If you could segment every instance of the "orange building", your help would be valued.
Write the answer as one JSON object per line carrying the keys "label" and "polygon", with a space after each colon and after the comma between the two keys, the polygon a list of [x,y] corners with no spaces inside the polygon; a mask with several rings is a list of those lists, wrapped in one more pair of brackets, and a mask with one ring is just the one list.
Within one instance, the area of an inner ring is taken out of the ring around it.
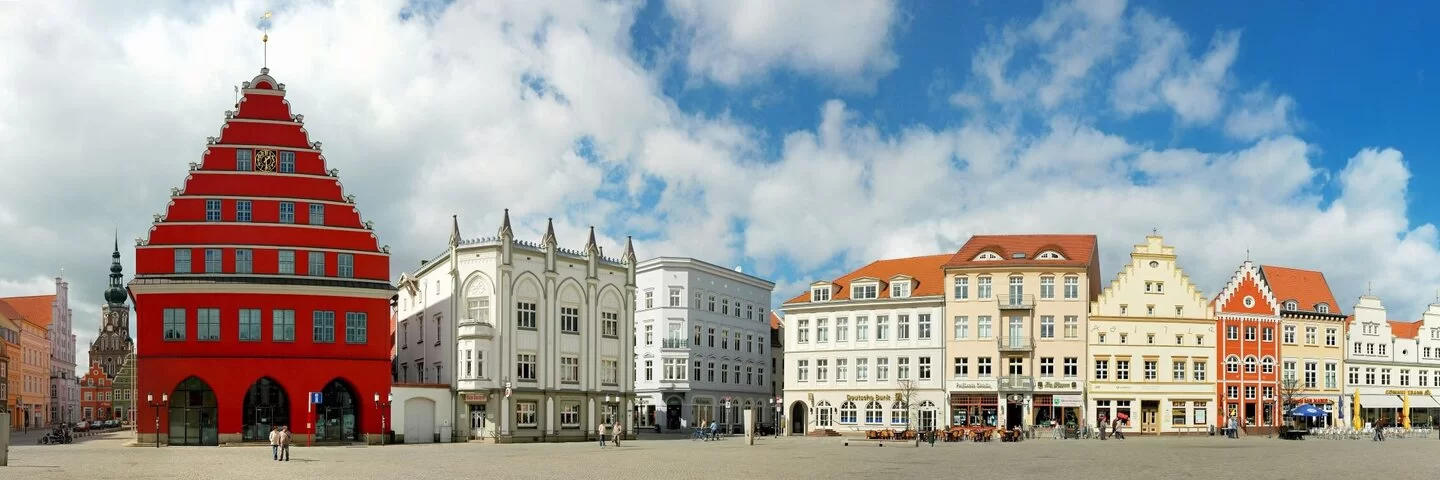
{"label": "orange building", "polygon": [[1217,398],[1223,409],[1215,420],[1217,427],[1224,428],[1231,417],[1236,418],[1243,432],[1253,434],[1270,432],[1280,421],[1281,411],[1278,390],[1279,370],[1277,366],[1280,344],[1278,333],[1281,322],[1280,306],[1259,267],[1247,259],[1213,301],[1219,336],[1217,343],[1217,359],[1224,365],[1217,376]]}
{"label": "orange building", "polygon": [[12,392],[16,399],[9,403],[14,407],[12,424],[13,428],[35,428],[47,425],[50,414],[50,367],[51,345],[48,332],[56,295],[46,295],[4,298],[0,301],[8,304],[21,318],[14,322],[20,327],[18,355],[12,350],[11,357],[18,360],[10,366],[12,379],[20,377],[12,384],[18,386],[18,393]]}
{"label": "orange building", "polygon": [[81,380],[81,405],[82,419],[86,421],[103,420],[114,418],[112,411],[112,380],[98,363],[93,363],[87,373]]}

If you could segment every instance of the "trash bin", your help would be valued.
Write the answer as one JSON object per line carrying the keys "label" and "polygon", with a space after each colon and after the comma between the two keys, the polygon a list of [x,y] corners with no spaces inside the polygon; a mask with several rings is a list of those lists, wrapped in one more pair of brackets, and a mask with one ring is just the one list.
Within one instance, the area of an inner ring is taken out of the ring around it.
{"label": "trash bin", "polygon": [[1064,427],[1063,434],[1063,439],[1073,439],[1078,438],[1078,427],[1074,425],[1068,425]]}
{"label": "trash bin", "polygon": [[1215,436],[1216,434],[1216,429],[1214,425],[1210,425],[1209,428],[1209,436]]}

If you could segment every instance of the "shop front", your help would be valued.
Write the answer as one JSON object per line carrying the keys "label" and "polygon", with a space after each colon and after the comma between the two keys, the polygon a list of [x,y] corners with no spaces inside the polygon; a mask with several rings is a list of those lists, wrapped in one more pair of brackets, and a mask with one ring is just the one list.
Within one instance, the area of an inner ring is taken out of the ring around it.
{"label": "shop front", "polygon": [[1180,384],[1160,383],[1093,383],[1090,394],[1090,410],[1087,421],[1090,426],[1103,424],[1112,428],[1117,418],[1123,419],[1119,427],[1127,434],[1160,435],[1208,432],[1208,423],[1214,419],[1213,386],[1201,383]]}
{"label": "shop front", "polygon": [[974,380],[956,380],[949,383],[951,387],[949,396],[951,416],[950,421],[950,426],[996,427],[1000,420],[1000,398],[997,392],[997,384],[995,379],[978,379]]}
{"label": "shop front", "polygon": [[1360,387],[1357,396],[1353,390],[1347,397],[1346,401],[1357,402],[1345,406],[1344,415],[1351,416],[1358,410],[1359,415],[1343,423],[1368,428],[1377,426],[1392,427],[1406,427],[1408,422],[1409,428],[1432,427],[1440,423],[1440,398],[1435,397],[1431,389],[1389,389]]}
{"label": "shop front", "polygon": [[1067,425],[1078,425],[1083,417],[1084,399],[1084,382],[1076,380],[1042,380],[1035,382],[1035,392],[1031,398],[1029,425],[1044,427],[1051,427]]}

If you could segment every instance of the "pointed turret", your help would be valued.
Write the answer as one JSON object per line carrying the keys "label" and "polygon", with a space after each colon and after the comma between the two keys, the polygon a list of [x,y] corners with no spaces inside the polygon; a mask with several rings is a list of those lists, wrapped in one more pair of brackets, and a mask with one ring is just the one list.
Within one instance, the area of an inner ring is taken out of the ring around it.
{"label": "pointed turret", "polygon": [[585,250],[587,254],[594,255],[598,255],[600,251],[597,244],[595,236],[595,229],[592,225],[590,228],[588,240],[585,246]]}
{"label": "pointed turret", "polygon": [[452,247],[456,247],[460,244],[461,238],[458,226],[458,215],[452,215],[452,231],[449,240],[449,245]]}
{"label": "pointed turret", "polygon": [[633,246],[632,236],[627,236],[626,246],[622,258],[623,262],[628,265],[634,265],[636,262],[636,258]]}
{"label": "pointed turret", "polygon": [[110,275],[109,286],[105,291],[104,296],[108,304],[115,305],[120,305],[124,303],[127,297],[123,284],[123,268],[120,262],[120,254],[118,250],[118,230],[115,239],[114,250],[112,254],[112,264],[110,268]]}
{"label": "pointed turret", "polygon": [[553,225],[553,218],[549,218],[547,221],[547,229],[542,240],[542,245],[546,247],[553,247],[558,246]]}
{"label": "pointed turret", "polygon": [[505,240],[513,239],[513,231],[512,231],[508,208],[504,210],[502,225],[498,231],[497,236]]}

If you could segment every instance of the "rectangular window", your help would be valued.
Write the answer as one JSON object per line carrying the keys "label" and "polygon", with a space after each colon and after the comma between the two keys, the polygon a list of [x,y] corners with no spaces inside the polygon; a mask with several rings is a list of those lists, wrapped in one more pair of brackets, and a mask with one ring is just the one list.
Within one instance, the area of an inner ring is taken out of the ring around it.
{"label": "rectangular window", "polygon": [[517,359],[516,364],[517,371],[516,374],[518,380],[523,381],[528,381],[532,382],[536,380],[537,364],[537,358],[535,354],[528,354],[523,353],[515,355]]}
{"label": "rectangular window", "polygon": [[855,337],[856,341],[868,341],[869,333],[868,317],[861,316],[856,318],[856,333]]}
{"label": "rectangular window", "polygon": [[993,366],[991,357],[977,357],[976,366],[977,376],[981,378],[988,378],[993,376]]}
{"label": "rectangular window", "polygon": [[309,206],[309,214],[308,223],[311,225],[325,225],[325,208],[323,204],[315,203],[311,203]]}
{"label": "rectangular window", "polygon": [[235,252],[235,266],[234,273],[241,274],[250,274],[253,270],[253,251],[249,249],[237,249]]}
{"label": "rectangular window", "polygon": [[212,309],[197,309],[197,340],[204,341],[218,341],[220,338],[220,318],[219,309]]}
{"label": "rectangular window", "polygon": [[1338,366],[1334,363],[1327,363],[1325,366],[1325,388],[1330,389],[1338,388],[1337,384],[1338,382]]}
{"label": "rectangular window", "polygon": [[515,422],[518,427],[535,428],[537,425],[537,402],[516,402],[516,415]]}
{"label": "rectangular window", "polygon": [[1094,380],[1108,380],[1109,360],[1098,359],[1095,360],[1094,375]]}
{"label": "rectangular window", "polygon": [[354,278],[353,254],[342,253],[337,255],[337,276],[341,278]]}
{"label": "rectangular window", "polygon": [[1172,363],[1172,380],[1177,381],[1184,381],[1187,379],[1186,370],[1186,362],[1182,360],[1174,360]]}
{"label": "rectangular window", "polygon": [[932,372],[931,357],[927,356],[921,356],[918,361],[919,373],[919,380],[928,380],[932,378]]}
{"label": "rectangular window", "polygon": [[986,340],[992,338],[991,325],[991,316],[986,315],[982,315],[977,318],[977,339]]}
{"label": "rectangular window", "polygon": [[875,337],[877,341],[885,341],[889,339],[889,327],[888,316],[877,316],[876,329],[876,335]]}
{"label": "rectangular window", "polygon": [[1054,339],[1054,316],[1046,315],[1041,316],[1040,327],[1040,338],[1045,339]]}
{"label": "rectangular window", "polygon": [[272,341],[277,342],[290,342],[294,341],[295,335],[295,310],[272,310]]}
{"label": "rectangular window", "polygon": [[1318,364],[1312,361],[1310,362],[1306,362],[1304,366],[1304,387],[1312,389],[1317,387],[1318,383]]}
{"label": "rectangular window", "polygon": [[881,382],[888,381],[889,375],[889,358],[885,357],[876,358],[876,381]]}
{"label": "rectangular window", "polygon": [[312,276],[325,276],[325,253],[312,251],[313,252],[308,252],[308,260],[307,275]]}
{"label": "rectangular window", "polygon": [[1234,325],[1226,326],[1226,336],[1228,340],[1239,340],[1239,327]]}
{"label": "rectangular window", "polygon": [[205,273],[222,273],[223,268],[222,267],[223,251],[220,249],[205,249]]}
{"label": "rectangular window", "polygon": [[992,278],[987,276],[978,277],[977,284],[977,299],[982,300],[987,300],[991,299],[992,291]]}
{"label": "rectangular window", "polygon": [[1305,343],[1308,345],[1313,345],[1318,344],[1318,328],[1314,326],[1305,326]]}
{"label": "rectangular window", "polygon": [[1252,341],[1256,340],[1257,336],[1257,331],[1256,327],[1245,327],[1245,340]]}
{"label": "rectangular window", "polygon": [[1333,347],[1337,345],[1337,328],[1326,328],[1326,336],[1325,345]]}
{"label": "rectangular window", "polygon": [[239,312],[239,323],[238,336],[240,341],[260,341],[262,324],[261,315],[261,310],[257,309],[241,309]]}
{"label": "rectangular window", "polygon": [[579,379],[579,358],[571,356],[561,356],[561,382],[566,383],[578,383]]}
{"label": "rectangular window", "polygon": [[618,318],[618,313],[614,312],[601,312],[602,322],[602,337],[618,338],[619,323]]}
{"label": "rectangular window", "polygon": [[279,202],[279,223],[293,224],[295,219],[294,202]]}
{"label": "rectangular window", "polygon": [[848,359],[841,358],[836,360],[836,380],[840,382],[845,382],[848,378]]}
{"label": "rectangular window", "polygon": [[365,344],[368,340],[368,317],[366,313],[362,312],[347,312],[345,315],[345,331],[347,344]]}
{"label": "rectangular window", "polygon": [[968,357],[955,357],[953,360],[953,376],[956,378],[964,378],[968,377],[969,366]]}
{"label": "rectangular window", "polygon": [[524,329],[536,329],[537,313],[537,307],[536,303],[528,302],[517,302],[517,327]]}
{"label": "rectangular window", "polygon": [[955,316],[954,318],[953,335],[955,340],[963,340],[968,339],[968,316]]}
{"label": "rectangular window", "polygon": [[1041,377],[1048,378],[1054,377],[1054,357],[1041,357],[1040,362],[1039,373]]}
{"label": "rectangular window", "polygon": [[236,171],[253,171],[252,151],[248,149],[238,149],[235,151],[236,167]]}
{"label": "rectangular window", "polygon": [[241,200],[236,202],[236,222],[252,222],[252,202],[247,200]]}
{"label": "rectangular window", "polygon": [[848,318],[842,317],[836,319],[836,342],[845,342],[849,340],[849,333]]}
{"label": "rectangular window", "polygon": [[1074,339],[1078,338],[1078,316],[1064,316],[1064,337],[1068,339]]}
{"label": "rectangular window", "polygon": [[207,222],[218,222],[222,221],[221,208],[221,200],[215,199],[206,200],[205,209],[206,207],[206,216],[205,218]]}
{"label": "rectangular window", "polygon": [[614,360],[603,360],[602,358],[600,375],[602,384],[611,385],[617,384],[618,380],[618,361]]}
{"label": "rectangular window", "polygon": [[177,308],[168,308],[163,310],[164,334],[165,341],[182,341],[186,340],[186,310]]}
{"label": "rectangular window", "polygon": [[903,341],[910,339],[910,316],[905,314],[897,315],[897,339]]}
{"label": "rectangular window", "polygon": [[174,249],[174,273],[191,273],[191,249]]}
{"label": "rectangular window", "polygon": [[670,289],[669,302],[669,307],[681,307],[681,304],[683,296],[681,289],[672,288]]}
{"label": "rectangular window", "polygon": [[910,379],[909,357],[897,357],[897,380],[906,380]]}
{"label": "rectangular window", "polygon": [[279,173],[295,173],[295,153],[292,151],[279,151]]}
{"label": "rectangular window", "polygon": [[312,341],[315,343],[333,343],[335,340],[334,336],[335,330],[334,323],[336,314],[332,311],[314,311],[312,315]]}
{"label": "rectangular window", "polygon": [[561,320],[561,333],[568,333],[577,334],[579,331],[579,311],[578,307],[561,307],[560,321]]}
{"label": "rectangular window", "polygon": [[1282,342],[1288,344],[1296,344],[1296,325],[1284,325],[1282,328]]}
{"label": "rectangular window", "polygon": [[918,339],[923,340],[927,340],[931,338],[931,314],[917,314],[918,321],[917,325],[918,333]]}
{"label": "rectangular window", "polygon": [[[797,382],[808,382],[809,364],[809,360],[797,360]],[[700,371],[698,366],[700,362],[696,362],[696,378],[698,381]]]}
{"label": "rectangular window", "polygon": [[1153,381],[1158,379],[1158,361],[1154,360],[1143,360],[1144,375],[1144,379],[1148,381]]}
{"label": "rectangular window", "polygon": [[967,300],[969,296],[969,286],[968,277],[962,276],[956,276],[954,280],[954,300]]}
{"label": "rectangular window", "polygon": [[285,275],[293,275],[295,272],[295,252],[292,250],[282,250],[278,252],[278,273]]}
{"label": "rectangular window", "polygon": [[1079,299],[1078,290],[1078,277],[1069,276],[1064,278],[1064,298],[1069,300]]}
{"label": "rectangular window", "polygon": [[1063,375],[1065,379],[1074,379],[1079,377],[1078,372],[1078,357],[1065,357],[1063,360]]}

